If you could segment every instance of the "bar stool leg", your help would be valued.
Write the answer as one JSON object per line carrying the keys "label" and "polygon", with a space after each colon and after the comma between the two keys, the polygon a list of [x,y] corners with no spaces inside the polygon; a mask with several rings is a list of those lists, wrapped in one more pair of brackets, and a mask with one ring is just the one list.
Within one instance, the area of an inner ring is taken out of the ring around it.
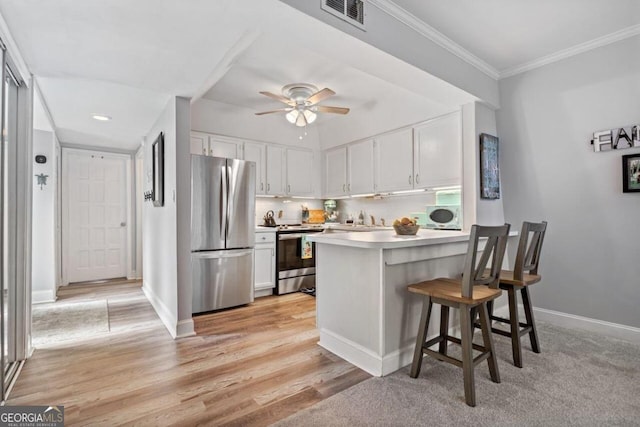
{"label": "bar stool leg", "polygon": [[476,407],[474,369],[472,349],[472,329],[470,307],[466,305],[460,304],[460,311],[461,334],[462,356],[462,361],[464,384],[465,400],[468,406]]}
{"label": "bar stool leg", "polygon": [[512,286],[508,290],[508,301],[510,316],[510,325],[512,345],[512,351],[514,363],[516,367],[522,368],[522,355],[520,337],[519,333],[520,329],[519,322],[516,291]]}
{"label": "bar stool leg", "polygon": [[444,339],[439,344],[439,353],[444,354],[442,355],[447,355],[448,341],[447,342],[449,319],[449,307],[441,304],[440,327],[440,336]]}
{"label": "bar stool leg", "polygon": [[488,364],[491,378],[493,382],[500,383],[500,377],[495,352],[487,306],[484,304],[479,305],[479,312],[481,328],[485,350],[486,351],[490,351],[490,355],[488,359]]}
{"label": "bar stool leg", "polygon": [[425,296],[424,298],[419,327],[411,370],[409,375],[413,378],[417,378],[420,372],[423,356],[423,346],[426,340],[429,322],[432,306],[431,298],[429,296]]}
{"label": "bar stool leg", "polygon": [[533,314],[531,302],[527,286],[521,289],[521,292],[523,303],[526,319],[527,324],[532,328],[529,334],[532,350],[536,353],[540,353],[539,344],[536,327]]}

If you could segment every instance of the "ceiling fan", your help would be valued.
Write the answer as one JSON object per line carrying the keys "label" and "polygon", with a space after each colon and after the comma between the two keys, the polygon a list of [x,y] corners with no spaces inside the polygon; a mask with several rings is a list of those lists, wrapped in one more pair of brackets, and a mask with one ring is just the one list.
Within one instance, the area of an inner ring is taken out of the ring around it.
{"label": "ceiling fan", "polygon": [[288,105],[288,107],[263,112],[255,113],[257,115],[262,115],[283,112],[288,112],[285,116],[288,121],[293,124],[300,127],[305,126],[314,122],[319,112],[322,113],[347,114],[350,108],[317,105],[318,103],[335,94],[333,90],[326,88],[319,90],[316,86],[305,83],[294,83],[286,85],[282,89],[282,95],[278,95],[270,92],[264,91],[258,92],[261,94],[284,103]]}

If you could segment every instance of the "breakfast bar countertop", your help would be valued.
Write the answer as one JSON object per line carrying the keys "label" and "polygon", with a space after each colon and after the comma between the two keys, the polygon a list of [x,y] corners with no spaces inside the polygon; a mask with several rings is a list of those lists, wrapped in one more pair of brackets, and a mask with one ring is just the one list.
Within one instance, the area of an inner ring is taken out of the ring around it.
{"label": "breakfast bar countertop", "polygon": [[388,249],[405,248],[430,245],[468,241],[470,232],[454,231],[420,229],[415,236],[396,235],[394,229],[387,229],[385,230],[373,231],[365,233],[361,232],[327,233],[320,233],[310,236],[309,239],[317,243],[328,244],[332,245],[374,249]]}

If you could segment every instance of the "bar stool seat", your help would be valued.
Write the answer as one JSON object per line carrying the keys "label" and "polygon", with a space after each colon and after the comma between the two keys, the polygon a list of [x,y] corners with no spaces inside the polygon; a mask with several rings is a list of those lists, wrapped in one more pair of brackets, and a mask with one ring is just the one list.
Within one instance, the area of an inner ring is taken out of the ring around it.
{"label": "bar stool seat", "polygon": [[[409,285],[407,291],[423,296],[423,304],[410,376],[415,379],[420,373],[423,356],[428,355],[436,359],[453,364],[463,369],[465,402],[470,406],[476,406],[474,368],[480,363],[487,359],[491,380],[497,383],[501,382],[493,344],[487,304],[500,296],[502,292],[498,287],[499,276],[510,225],[506,224],[495,228],[473,225],[461,279],[439,278]],[[428,331],[433,303],[440,305],[440,332],[438,336],[427,341]],[[459,309],[461,338],[449,336],[449,308]],[[473,343],[473,325],[477,314],[479,314],[484,346]],[[447,346],[449,342],[462,345],[462,359],[457,359],[448,355]],[[480,238],[487,238],[482,254],[476,264],[476,258]],[[439,343],[438,352],[429,348]],[[473,349],[482,352],[473,358]],[[485,269],[491,259],[491,269]]]}
{"label": "bar stool seat", "polygon": [[506,270],[502,270],[500,273],[500,283],[508,284],[508,285],[520,287],[528,286],[537,283],[541,281],[541,276],[537,274],[533,274],[523,273],[523,277],[519,280],[514,278],[514,271]]}

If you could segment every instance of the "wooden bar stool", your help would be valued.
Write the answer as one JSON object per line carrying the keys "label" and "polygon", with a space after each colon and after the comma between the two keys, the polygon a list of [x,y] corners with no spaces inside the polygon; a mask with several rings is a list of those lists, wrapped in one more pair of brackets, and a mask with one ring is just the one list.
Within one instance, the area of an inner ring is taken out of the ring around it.
{"label": "wooden bar stool", "polygon": [[[509,270],[501,270],[500,275],[499,287],[508,292],[509,319],[504,318],[493,315],[493,302],[489,303],[490,320],[510,324],[510,331],[505,331],[492,326],[492,332],[511,338],[513,359],[515,366],[522,368],[522,359],[521,338],[528,333],[532,349],[536,353],[540,353],[539,345],[528,287],[540,281],[541,277],[538,273],[540,254],[548,222],[544,221],[540,223],[523,222],[516,258],[513,271]],[[518,289],[521,293],[526,322],[519,322],[517,295]]]}
{"label": "wooden bar stool", "polygon": [[[497,287],[510,225],[506,224],[498,227],[472,226],[462,279],[440,278],[407,286],[410,292],[423,295],[424,299],[421,317],[410,375],[413,379],[419,375],[424,354],[463,368],[465,400],[469,406],[476,406],[475,394],[474,367],[482,361],[487,360],[492,381],[499,383],[500,379],[491,333],[487,308],[487,303],[501,295],[501,290]],[[441,305],[441,321],[439,335],[426,342],[431,311],[433,302]],[[451,307],[460,309],[461,339],[448,335],[449,311]],[[476,309],[479,314],[484,346],[473,344],[473,326]],[[447,342],[458,343],[462,348],[462,360],[447,356]],[[479,261],[475,262],[480,238],[488,238]],[[439,343],[438,352],[428,348]],[[480,355],[473,357],[473,349],[481,351]],[[488,262],[491,258],[491,267],[487,269]]]}

